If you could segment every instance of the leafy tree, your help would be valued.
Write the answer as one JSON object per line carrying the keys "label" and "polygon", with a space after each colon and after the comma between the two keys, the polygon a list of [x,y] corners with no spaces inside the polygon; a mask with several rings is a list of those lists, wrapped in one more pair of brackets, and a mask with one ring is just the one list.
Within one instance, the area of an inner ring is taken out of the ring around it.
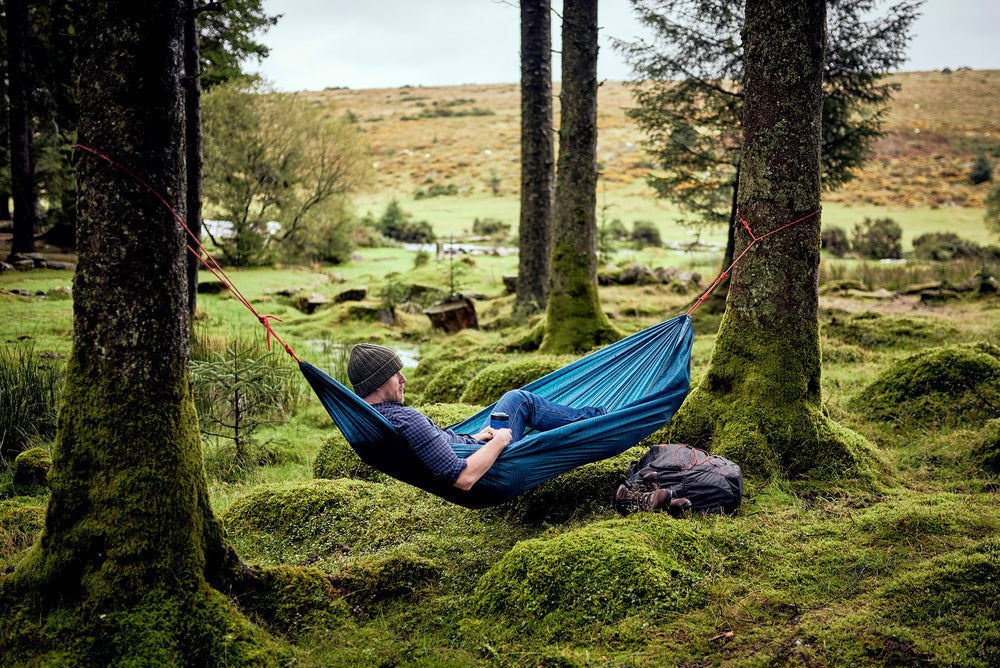
{"label": "leafy tree", "polygon": [[562,78],[560,123],[551,265],[544,331],[540,349],[549,353],[567,353],[586,350],[618,339],[621,335],[610,323],[600,304],[597,281],[596,219],[597,147],[597,61],[598,45],[597,0],[565,2],[562,26]]}
{"label": "leafy tree", "polygon": [[201,62],[201,85],[206,91],[219,84],[246,76],[242,68],[244,63],[252,59],[260,61],[269,56],[270,48],[255,39],[256,34],[265,33],[280,20],[281,15],[266,15],[262,0],[222,0],[222,2],[194,2],[194,9],[197,15],[197,30],[199,38],[199,58]]}
{"label": "leafy tree", "polygon": [[[647,179],[658,195],[678,204],[692,226],[728,225],[729,233],[724,268],[733,262],[733,232],[740,179],[745,91],[745,45],[740,37],[744,3],[719,0],[630,0],[640,21],[655,32],[655,43],[615,41],[615,48],[625,55],[637,77],[634,93],[636,106],[628,112],[647,136],[647,146],[661,168]],[[881,3],[877,0],[831,0],[828,4],[827,49],[824,61],[821,172],[822,187],[832,191],[851,179],[868,156],[872,142],[882,134],[881,123],[891,96],[898,86],[884,81],[883,76],[903,63],[911,25],[923,0],[906,0],[889,6],[882,18],[867,18]],[[728,279],[717,290],[709,308],[721,309]]]}
{"label": "leafy tree", "polygon": [[[237,81],[215,87],[203,96],[205,159],[204,190],[209,208],[231,225],[231,236],[209,236],[222,252],[222,261],[235,266],[251,266],[272,262],[278,245],[295,246],[314,233],[350,225],[343,208],[325,206],[342,200],[366,181],[368,173],[368,150],[354,125],[346,117],[336,117],[295,95],[270,92],[264,85]],[[280,232],[267,226],[272,222],[280,223]]]}
{"label": "leafy tree", "polygon": [[[747,473],[766,477],[803,474],[871,478],[873,474],[872,447],[865,439],[833,422],[825,413],[822,399],[817,287],[820,253],[820,157],[825,3],[821,0],[747,0],[745,21],[746,69],[744,80],[745,112],[738,208],[760,242],[736,265],[709,368],[674,417],[665,438],[708,448],[739,463]],[[742,253],[753,241],[742,224],[736,233],[736,250]],[[760,237],[798,220],[770,237]]]}
{"label": "leafy tree", "polygon": [[520,4],[521,18],[521,199],[519,230],[519,264],[514,311],[526,314],[544,310],[546,306],[552,237],[553,203],[555,176],[551,56],[551,17],[549,0],[523,0]]}

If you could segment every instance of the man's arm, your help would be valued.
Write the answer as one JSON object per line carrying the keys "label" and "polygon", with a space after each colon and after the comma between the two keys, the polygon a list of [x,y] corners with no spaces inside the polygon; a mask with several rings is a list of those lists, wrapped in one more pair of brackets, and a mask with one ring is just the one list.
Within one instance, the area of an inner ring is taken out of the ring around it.
{"label": "man's arm", "polygon": [[507,445],[511,442],[512,436],[510,429],[498,429],[493,431],[493,438],[486,443],[474,453],[466,458],[466,465],[453,485],[458,488],[467,491],[487,472]]}

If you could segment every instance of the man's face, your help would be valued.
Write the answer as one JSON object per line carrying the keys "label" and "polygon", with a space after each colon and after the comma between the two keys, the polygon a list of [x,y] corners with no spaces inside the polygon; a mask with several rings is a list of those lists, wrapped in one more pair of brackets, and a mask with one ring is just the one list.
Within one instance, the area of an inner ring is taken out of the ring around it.
{"label": "man's face", "polygon": [[381,397],[384,401],[391,402],[404,403],[404,391],[403,387],[406,379],[401,371],[395,374],[383,385],[382,390]]}

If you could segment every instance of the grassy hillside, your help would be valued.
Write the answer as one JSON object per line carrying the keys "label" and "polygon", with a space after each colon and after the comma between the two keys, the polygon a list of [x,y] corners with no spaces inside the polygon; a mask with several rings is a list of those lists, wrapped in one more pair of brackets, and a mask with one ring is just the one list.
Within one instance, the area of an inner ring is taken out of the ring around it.
{"label": "grassy hillside", "polygon": [[[474,217],[497,217],[516,224],[518,208],[520,96],[515,84],[361,90],[335,89],[303,94],[318,103],[357,117],[372,146],[377,174],[372,190],[357,199],[359,209],[379,212],[389,197],[397,197],[416,218],[429,220],[440,234],[468,230]],[[827,223],[850,227],[867,215],[894,215],[906,227],[919,224],[917,212],[941,209],[955,211],[963,231],[967,226],[969,238],[984,237],[980,212],[990,184],[972,185],[967,178],[977,151],[985,151],[995,161],[1000,160],[1000,70],[898,73],[889,78],[900,87],[885,119],[886,136],[875,145],[875,155],[852,183],[825,197]],[[655,200],[644,180],[651,168],[641,134],[624,113],[633,101],[625,83],[607,81],[600,87],[598,107],[599,138],[598,155],[603,175],[598,205],[608,207],[608,214],[629,224],[636,219],[654,220],[668,237],[689,235],[673,226],[678,216],[672,208]],[[457,188],[461,195],[417,200],[415,194],[434,185]],[[968,215],[962,208],[978,211]]]}

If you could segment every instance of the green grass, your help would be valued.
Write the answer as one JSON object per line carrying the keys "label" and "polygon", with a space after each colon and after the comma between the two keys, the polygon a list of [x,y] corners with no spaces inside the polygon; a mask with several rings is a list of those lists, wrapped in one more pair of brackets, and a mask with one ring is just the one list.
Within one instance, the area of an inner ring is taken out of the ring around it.
{"label": "green grass", "polygon": [[[994,296],[943,307],[843,300],[823,315],[823,395],[830,416],[872,440],[889,471],[878,489],[858,489],[850,481],[746,480],[744,506],[739,516],[676,520],[660,514],[619,517],[611,510],[609,472],[593,465],[536,490],[523,507],[470,512],[398,483],[312,481],[313,465],[333,423],[302,382],[303,397],[287,423],[259,429],[257,439],[277,455],[254,479],[236,483],[208,481],[213,509],[227,520],[241,557],[255,564],[295,564],[308,561],[357,588],[351,612],[334,624],[295,633],[302,665],[606,666],[699,665],[995,665],[1000,634],[994,600],[971,594],[993,585],[981,576],[1000,568],[997,478],[980,467],[974,447],[987,435],[983,427],[954,420],[945,396],[930,422],[895,422],[869,416],[853,403],[865,387],[904,358],[936,344],[1000,343],[1000,310]],[[403,314],[395,327],[345,318],[344,306],[331,306],[306,316],[277,291],[297,287],[331,297],[347,287],[367,286],[373,304],[389,273],[404,283],[443,284],[444,263],[414,269],[412,253],[401,249],[362,249],[364,261],[319,269],[262,269],[232,272],[231,277],[259,313],[280,316],[273,329],[305,359],[336,367],[338,355],[315,348],[313,342],[371,340],[420,351],[422,366],[405,370],[415,389],[446,360],[492,351],[526,333],[530,324],[450,335],[434,332],[423,314]],[[30,336],[36,352],[69,350],[72,302],[1,295],[4,337]],[[677,314],[695,295],[672,294],[663,286],[601,288],[603,307],[628,332]],[[504,295],[498,277],[516,271],[516,257],[477,256],[466,278],[468,287],[489,297],[477,305],[482,321],[499,321],[509,314],[513,298]],[[1,565],[12,565],[41,524],[42,496],[0,502]],[[198,331],[220,338],[261,326],[230,296],[200,296]],[[717,272],[720,253],[680,254],[660,248],[615,258],[699,270],[706,286]],[[718,317],[698,312],[692,362],[694,383],[705,373],[712,353]],[[296,511],[276,528],[261,528],[236,514],[263,523],[282,497],[338,504],[338,510]],[[888,282],[910,279],[866,262],[823,260],[838,265],[842,277]],[[0,274],[3,287],[69,285],[70,272]],[[600,489],[586,503],[561,507],[579,489]],[[0,489],[9,485],[9,473],[0,471]],[[623,477],[628,454],[615,464]]]}

